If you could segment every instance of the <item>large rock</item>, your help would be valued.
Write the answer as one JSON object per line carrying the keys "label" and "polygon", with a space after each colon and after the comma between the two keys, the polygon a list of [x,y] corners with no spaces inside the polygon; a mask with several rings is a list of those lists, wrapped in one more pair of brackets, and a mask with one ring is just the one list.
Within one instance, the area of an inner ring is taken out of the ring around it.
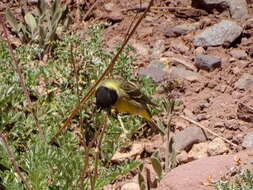
{"label": "large rock", "polygon": [[191,2],[193,6],[198,8],[202,8],[206,10],[210,10],[215,9],[222,11],[222,10],[229,9],[230,14],[232,18],[236,19],[240,19],[248,15],[247,1],[245,0],[195,0]]}
{"label": "large rock", "polygon": [[208,183],[208,179],[211,177],[213,181],[219,180],[221,177],[226,175],[235,165],[235,160],[241,160],[241,165],[245,168],[249,168],[252,172],[252,167],[251,163],[253,158],[252,156],[252,152],[245,152],[247,151],[234,155],[223,155],[203,158],[189,163],[185,164],[173,169],[163,177],[157,189],[158,190],[215,190],[215,187],[204,185]]}
{"label": "large rock", "polygon": [[231,17],[235,19],[240,19],[247,16],[248,15],[248,11],[247,4],[246,0],[227,0],[228,6],[229,4],[229,9]]}
{"label": "large rock", "polygon": [[206,139],[206,138],[202,130],[203,129],[201,129],[197,127],[189,127],[185,129],[184,130],[179,132],[175,134],[174,138],[175,142],[175,149],[178,151],[184,150],[188,151],[191,148],[193,144],[205,141]]}
{"label": "large rock", "polygon": [[228,46],[238,38],[241,34],[243,30],[243,28],[236,23],[232,21],[226,20],[222,20],[222,21],[214,25],[209,27],[202,32],[198,34],[194,37],[194,43],[193,41],[194,46],[218,46],[223,45]]}
{"label": "large rock", "polygon": [[234,87],[240,90],[248,90],[253,88],[253,75],[252,75],[248,73],[244,73],[240,78],[235,84]]}

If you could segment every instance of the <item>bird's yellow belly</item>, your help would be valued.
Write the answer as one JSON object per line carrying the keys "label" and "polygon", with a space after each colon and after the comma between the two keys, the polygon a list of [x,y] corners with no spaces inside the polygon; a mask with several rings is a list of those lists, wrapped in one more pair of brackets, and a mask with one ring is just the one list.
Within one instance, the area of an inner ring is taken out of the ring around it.
{"label": "bird's yellow belly", "polygon": [[147,112],[145,107],[141,104],[133,100],[131,100],[124,98],[119,98],[113,107],[113,108],[122,113],[124,113],[140,115],[146,119],[149,120],[151,119],[151,116],[149,112]]}

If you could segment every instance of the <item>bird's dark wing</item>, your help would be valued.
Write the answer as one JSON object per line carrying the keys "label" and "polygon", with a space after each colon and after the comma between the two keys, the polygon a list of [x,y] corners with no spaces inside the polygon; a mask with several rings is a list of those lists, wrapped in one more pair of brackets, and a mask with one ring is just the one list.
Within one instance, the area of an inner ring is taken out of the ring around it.
{"label": "bird's dark wing", "polygon": [[134,100],[143,104],[149,104],[155,106],[157,106],[144,94],[143,94],[135,84],[131,82],[122,82],[120,86],[120,88],[122,88],[129,98],[133,99]]}

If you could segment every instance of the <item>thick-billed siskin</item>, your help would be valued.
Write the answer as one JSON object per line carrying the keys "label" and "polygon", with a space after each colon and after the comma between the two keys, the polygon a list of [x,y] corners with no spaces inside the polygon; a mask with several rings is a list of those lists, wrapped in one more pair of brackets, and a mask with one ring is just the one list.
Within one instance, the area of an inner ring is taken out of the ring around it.
{"label": "thick-billed siskin", "polygon": [[148,120],[151,120],[152,117],[150,112],[147,106],[147,104],[154,105],[149,98],[142,93],[141,92],[136,86],[136,85],[130,82],[117,80],[115,79],[108,79],[104,81],[103,81],[99,87],[97,89],[95,94],[96,98],[96,104],[99,108],[104,109],[110,109],[112,108],[122,113],[134,114],[139,115],[143,117]]}

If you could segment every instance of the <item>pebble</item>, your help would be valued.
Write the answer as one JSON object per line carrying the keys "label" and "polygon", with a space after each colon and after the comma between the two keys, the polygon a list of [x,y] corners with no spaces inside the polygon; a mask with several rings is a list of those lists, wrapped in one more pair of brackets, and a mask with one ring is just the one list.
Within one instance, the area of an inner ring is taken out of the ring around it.
{"label": "pebble", "polygon": [[151,62],[148,66],[141,68],[140,67],[139,74],[141,75],[148,76],[152,78],[155,82],[160,82],[164,80],[169,74],[168,72],[164,70],[165,64],[161,61],[155,61]]}
{"label": "pebble", "polygon": [[247,53],[243,50],[236,49],[232,49],[230,52],[230,55],[235,58],[237,59],[246,60],[247,58]]}
{"label": "pebble", "polygon": [[253,132],[249,133],[244,136],[242,146],[246,148],[252,148],[253,150]]}
{"label": "pebble", "polygon": [[208,146],[208,142],[201,142],[203,143],[195,144],[194,144],[192,148],[189,152],[189,156],[196,160],[196,159],[205,158],[203,157],[208,157],[208,152],[207,154]]}
{"label": "pebble", "polygon": [[247,90],[251,88],[252,90],[253,84],[253,75],[252,75],[248,73],[244,73],[237,82],[235,82],[234,86],[236,89],[243,90]]}
{"label": "pebble", "polygon": [[197,29],[198,29],[199,25],[198,27],[199,24],[180,24],[182,25],[178,25],[171,28],[171,27],[166,30],[164,34],[167,37],[177,37],[181,35],[187,34],[188,32],[193,31]]}
{"label": "pebble", "polygon": [[228,153],[229,150],[227,146],[224,141],[220,138],[217,137],[208,144],[208,148],[207,149],[208,155],[212,156],[219,155],[226,153]]}
{"label": "pebble", "polygon": [[183,151],[179,154],[178,154],[176,158],[178,163],[181,164],[189,162],[193,160],[192,158],[187,155],[189,154],[185,151]]}
{"label": "pebble", "polygon": [[238,38],[241,34],[243,30],[244,29],[235,22],[227,20],[223,20],[218,23],[207,28],[199,34],[195,35],[194,40],[193,42],[194,46],[221,46],[223,45],[228,46]]}
{"label": "pebble", "polygon": [[221,67],[221,59],[217,57],[200,54],[197,54],[195,58],[195,63],[196,67],[203,70],[212,71],[216,68]]}
{"label": "pebble", "polygon": [[174,137],[175,143],[175,148],[177,151],[184,150],[188,151],[192,146],[193,144],[205,141],[206,139],[206,138],[203,132],[200,128],[196,127],[189,127],[181,131],[176,133]]}
{"label": "pebble", "polygon": [[188,80],[189,81],[199,81],[203,78],[202,77],[199,73],[185,69],[184,67],[178,67],[172,66],[169,72],[172,77],[174,77]]}

